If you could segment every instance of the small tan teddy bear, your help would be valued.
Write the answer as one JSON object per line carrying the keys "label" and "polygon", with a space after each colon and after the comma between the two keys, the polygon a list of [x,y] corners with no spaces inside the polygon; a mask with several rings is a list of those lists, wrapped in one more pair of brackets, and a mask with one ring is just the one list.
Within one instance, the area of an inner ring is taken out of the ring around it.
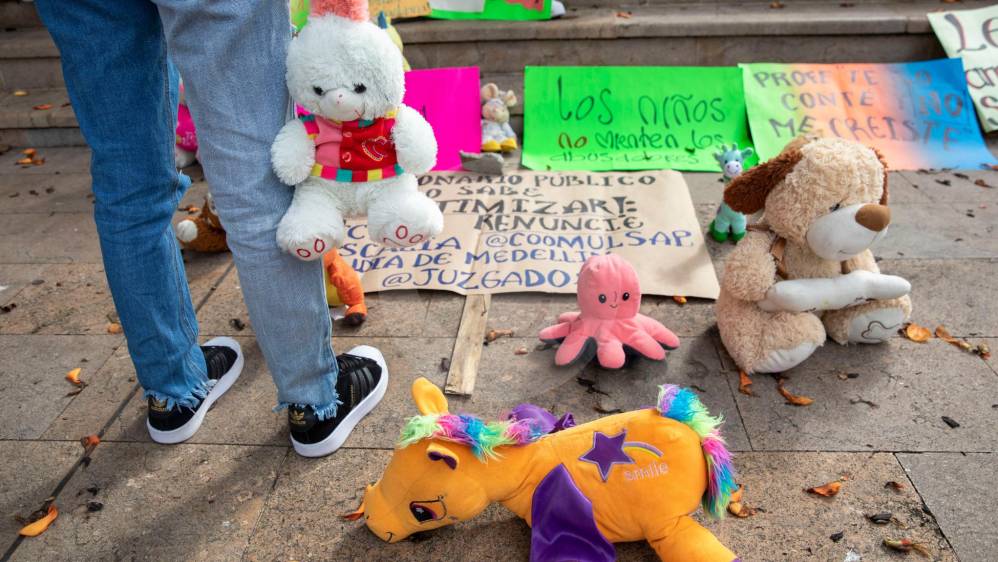
{"label": "small tan teddy bear", "polygon": [[178,223],[175,228],[176,236],[185,249],[201,252],[223,252],[228,250],[226,234],[215,211],[213,198],[208,193],[200,214],[192,219],[185,219]]}
{"label": "small tan teddy bear", "polygon": [[883,343],[911,316],[910,285],[904,278],[881,274],[869,247],[883,237],[890,221],[886,164],[877,150],[838,138],[802,139],[793,140],[780,155],[736,178],[724,192],[724,202],[739,213],[752,214],[764,209],[763,218],[755,224],[726,260],[716,312],[721,339],[740,369],[748,373],[776,373],[786,371],[806,360],[829,337],[841,345],[852,343]]}

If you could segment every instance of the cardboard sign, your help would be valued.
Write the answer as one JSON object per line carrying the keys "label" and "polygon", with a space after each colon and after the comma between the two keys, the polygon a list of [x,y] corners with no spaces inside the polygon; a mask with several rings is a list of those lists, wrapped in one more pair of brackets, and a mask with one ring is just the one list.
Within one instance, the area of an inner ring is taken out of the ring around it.
{"label": "cardboard sign", "polygon": [[864,143],[879,149],[892,169],[907,170],[926,168],[976,168],[995,160],[984,144],[967,90],[960,61],[953,58],[913,63],[891,64],[742,64],[749,118],[755,147],[762,159],[772,158],[794,137],[803,134],[835,136]]}
{"label": "cardboard sign", "polygon": [[402,250],[391,249],[369,241],[365,223],[351,222],[340,254],[361,274],[364,290],[370,292],[397,289],[442,289],[465,295],[516,292],[575,293],[578,272],[588,256],[616,252],[636,267],[643,294],[676,295],[717,298],[719,286],[685,182],[679,172],[657,171],[642,173],[525,173],[496,177],[473,174],[429,174],[420,178],[421,189],[439,203],[445,215],[445,229],[437,238],[418,247]]}
{"label": "cardboard sign", "polygon": [[[718,171],[719,165],[712,154],[722,146],[736,143],[742,148],[750,146],[740,71],[734,67],[531,67],[525,68],[524,145],[522,164],[535,170],[620,170],[673,169],[697,171]],[[753,165],[757,160],[754,156],[746,164]]]}
{"label": "cardboard sign", "polygon": [[967,85],[974,101],[979,119],[984,130],[989,132],[998,130],[998,4],[974,10],[928,13],[928,18],[947,55],[951,57],[962,58]]}
{"label": "cardboard sign", "polygon": [[551,18],[551,0],[429,0],[431,8],[431,17],[440,19],[459,20],[479,19],[484,20],[545,20]]}
{"label": "cardboard sign", "polygon": [[392,19],[411,18],[429,15],[431,11],[430,7],[429,0],[368,0],[370,14],[376,17],[379,12],[383,12]]}
{"label": "cardboard sign", "polygon": [[459,67],[408,71],[405,76],[406,90],[403,102],[423,114],[433,128],[438,146],[437,164],[434,170],[456,170],[461,168],[459,151],[479,152],[481,142],[481,135],[479,69],[475,67]]}

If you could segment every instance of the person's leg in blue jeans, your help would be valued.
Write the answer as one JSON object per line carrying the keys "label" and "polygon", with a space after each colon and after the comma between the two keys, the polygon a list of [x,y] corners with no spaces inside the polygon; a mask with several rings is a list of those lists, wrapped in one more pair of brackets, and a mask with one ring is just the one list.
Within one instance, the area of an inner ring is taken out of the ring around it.
{"label": "person's leg in blue jeans", "polygon": [[235,3],[225,0],[193,2],[181,0],[157,0],[172,58],[184,80],[187,102],[198,130],[200,155],[235,261],[253,327],[278,389],[279,407],[289,407],[292,443],[298,453],[308,456],[326,455],[339,447],[357,422],[379,402],[387,386],[388,373],[382,355],[369,346],[352,350],[349,356],[334,357],[331,346],[331,326],[325,294],[321,262],[303,262],[278,248],[276,234],[278,223],[290,205],[294,190],[278,181],[270,164],[270,146],[288,116],[289,100],[285,82],[285,57],[291,34],[287,2],[257,0]]}
{"label": "person's leg in blue jeans", "polygon": [[197,343],[198,331],[182,261],[170,224],[183,190],[173,160],[175,93],[171,96],[166,63],[166,46],[156,6],[140,1],[103,2],[99,0],[66,4],[49,0],[39,0],[36,7],[60,49],[63,71],[80,127],[92,149],[92,188],[95,195],[95,218],[108,282],[129,346],[139,380],[148,396],[191,407],[206,394],[206,362]]}
{"label": "person's leg in blue jeans", "polygon": [[189,181],[174,168],[173,152],[178,82],[168,69],[166,43],[158,11],[148,2],[133,0],[110,3],[93,0],[66,4],[45,0],[37,2],[38,10],[60,50],[64,76],[80,127],[92,150],[92,188],[95,195],[95,219],[107,278],[139,380],[151,405],[148,423],[152,439],[165,443],[183,442],[196,431],[210,406],[238,377],[243,361],[236,341],[222,337],[199,347],[197,324],[179,249],[170,222]]}
{"label": "person's leg in blue jeans", "polygon": [[[95,190],[100,176],[112,187],[104,191],[125,196],[108,201],[113,213],[130,212],[128,227],[110,230],[107,245],[122,245],[120,253],[104,251],[109,262],[117,259],[115,271],[126,270],[124,257],[134,258],[139,247],[130,238],[138,231],[162,244],[158,254],[129,265],[142,270],[120,273],[129,283],[110,282],[121,308],[134,308],[139,301],[148,307],[180,310],[176,318],[152,317],[145,310],[120,311],[137,369],[159,359],[166,374],[140,373],[140,381],[153,397],[165,380],[197,399],[212,376],[210,360],[206,384],[203,360],[199,370],[169,355],[180,346],[194,355],[197,334],[179,254],[168,222],[180,196],[172,166],[173,111],[167,90],[166,43],[184,81],[188,103],[198,130],[201,159],[237,266],[244,295],[257,338],[277,386],[279,406],[291,406],[292,440],[298,453],[315,456],[335,451],[359,419],[373,408],[384,394],[388,377],[382,356],[372,348],[357,349],[352,356],[334,357],[330,343],[331,331],[320,262],[302,262],[277,248],[276,226],[291,202],[292,189],[280,183],[271,171],[269,147],[284,121],[289,101],[284,82],[284,60],[290,33],[286,3],[269,0],[235,3],[223,0],[199,2],[126,0],[112,3],[90,0],[55,7],[44,0],[41,11],[63,53],[67,79],[84,133],[94,150]],[[145,332],[188,338],[169,349],[146,350],[133,345],[133,335]],[[175,263],[177,276],[164,275]],[[169,279],[154,281],[156,271]],[[164,196],[158,180],[169,190]]]}
{"label": "person's leg in blue jeans", "polygon": [[277,385],[281,404],[313,404],[321,418],[336,413],[336,363],[330,344],[331,326],[325,297],[321,263],[302,262],[277,248],[276,226],[290,204],[293,190],[279,181],[270,169],[270,146],[284,122],[289,99],[284,80],[284,63],[290,32],[286,3],[267,0],[252,2],[187,2],[158,1],[172,58],[183,77],[188,105],[196,124],[203,167],[236,264],[253,327]]}

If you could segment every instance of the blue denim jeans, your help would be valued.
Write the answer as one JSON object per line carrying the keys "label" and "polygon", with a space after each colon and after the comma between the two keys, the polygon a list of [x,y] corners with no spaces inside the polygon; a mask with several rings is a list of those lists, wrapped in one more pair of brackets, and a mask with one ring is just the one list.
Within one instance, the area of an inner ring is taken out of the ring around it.
{"label": "blue denim jeans", "polygon": [[287,2],[270,0],[228,1],[140,0],[37,0],[38,11],[60,50],[64,76],[80,127],[92,151],[92,180],[95,197],[95,219],[108,281],[139,379],[147,395],[190,406],[205,393],[207,383],[205,362],[198,346],[198,330],[180,252],[170,223],[186,185],[173,166],[177,91],[170,77],[167,51],[184,79],[188,105],[197,127],[202,164],[231,248],[254,331],[278,390],[279,405],[313,405],[321,419],[335,414],[337,368],[330,342],[331,326],[325,296],[321,261],[303,262],[281,251],[276,244],[276,226],[291,202],[292,189],[279,182],[271,170],[269,148],[286,117],[289,100],[284,81],[286,52],[290,34]]}

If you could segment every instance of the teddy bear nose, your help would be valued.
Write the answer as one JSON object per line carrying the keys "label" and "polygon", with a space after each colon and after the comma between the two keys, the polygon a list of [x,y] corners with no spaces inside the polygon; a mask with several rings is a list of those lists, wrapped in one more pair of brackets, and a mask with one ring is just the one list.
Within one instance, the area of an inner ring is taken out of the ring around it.
{"label": "teddy bear nose", "polygon": [[876,204],[866,204],[859,209],[855,215],[855,219],[857,223],[870,230],[875,232],[879,232],[885,229],[890,223],[890,210],[887,206]]}

